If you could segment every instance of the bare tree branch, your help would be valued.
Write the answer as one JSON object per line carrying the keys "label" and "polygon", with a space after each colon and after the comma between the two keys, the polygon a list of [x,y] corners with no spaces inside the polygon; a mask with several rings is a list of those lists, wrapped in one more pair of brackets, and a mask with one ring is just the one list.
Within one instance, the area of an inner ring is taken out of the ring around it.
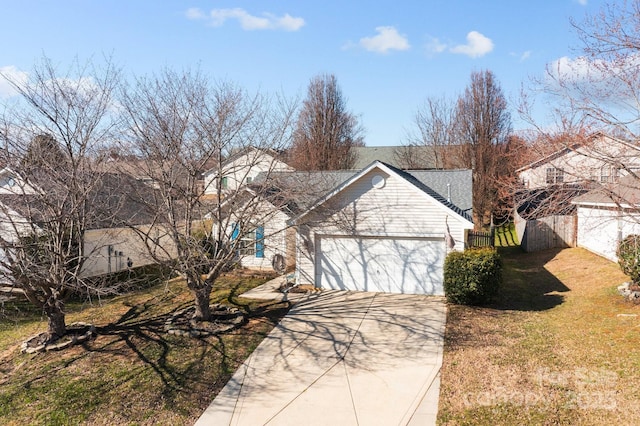
{"label": "bare tree branch", "polygon": [[363,145],[362,130],[358,122],[357,117],[346,110],[346,101],[334,75],[321,75],[312,79],[308,88],[307,97],[304,101],[297,122],[290,154],[289,163],[298,170],[329,170],[352,169],[355,159],[350,147]]}

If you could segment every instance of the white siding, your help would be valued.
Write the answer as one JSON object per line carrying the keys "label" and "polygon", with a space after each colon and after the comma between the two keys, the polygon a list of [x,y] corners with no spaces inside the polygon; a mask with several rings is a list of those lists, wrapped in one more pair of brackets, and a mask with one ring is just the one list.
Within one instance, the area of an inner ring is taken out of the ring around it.
{"label": "white siding", "polygon": [[578,218],[578,246],[593,252],[617,263],[617,257],[616,252],[619,242],[627,236],[633,234],[640,234],[640,213],[624,211],[621,212],[616,209],[610,208],[601,208],[578,206],[577,212]]}
{"label": "white siding", "polygon": [[287,258],[287,254],[290,249],[287,248],[287,224],[288,216],[281,212],[277,212],[269,216],[265,223],[257,224],[263,227],[264,231],[263,252],[263,257],[259,257],[252,255],[243,256],[240,261],[241,266],[252,269],[268,270],[272,270],[272,260],[277,253]]}
{"label": "white siding", "polygon": [[[628,169],[637,169],[640,165],[640,150],[633,147],[629,144],[605,137],[593,142],[591,147],[582,147],[572,150],[539,165],[522,170],[519,174],[519,178],[526,188],[533,189],[547,186],[546,177],[548,168],[555,168],[564,170],[564,178],[563,183],[574,183],[589,180],[599,181],[601,177],[601,169],[606,166],[610,166],[613,162],[624,164]],[[626,172],[621,171],[621,176]]]}
{"label": "white siding", "polygon": [[22,178],[8,169],[3,169],[0,173],[0,194],[13,194],[20,195],[31,194],[36,193],[32,186],[28,185]]}
{"label": "white siding", "polygon": [[[135,231],[125,228],[107,228],[103,229],[93,229],[85,232],[84,253],[87,258],[80,276],[91,277],[116,272],[127,269],[127,262],[130,258],[133,268],[155,263],[144,242]],[[159,258],[167,258],[175,255],[175,250],[170,249],[173,245],[170,238],[159,236],[156,254]]]}
{"label": "white siding", "polygon": [[[256,178],[259,173],[269,172],[294,171],[287,164],[279,160],[259,149],[250,149],[247,153],[223,165],[221,176],[227,181],[226,191],[234,191]],[[205,194],[216,194],[217,188],[217,184],[218,170],[213,169],[206,172],[204,175]]]}
{"label": "white siding", "polygon": [[[317,239],[327,235],[338,236],[372,236],[406,238],[444,238],[447,227],[446,222],[456,243],[455,249],[463,250],[465,230],[471,228],[471,224],[437,201],[395,174],[389,174],[378,168],[374,168],[324,204],[302,220],[309,226],[301,225],[298,229],[297,281],[301,283],[315,283],[315,246]],[[374,188],[372,184],[373,175],[382,175],[386,180],[383,188]]]}

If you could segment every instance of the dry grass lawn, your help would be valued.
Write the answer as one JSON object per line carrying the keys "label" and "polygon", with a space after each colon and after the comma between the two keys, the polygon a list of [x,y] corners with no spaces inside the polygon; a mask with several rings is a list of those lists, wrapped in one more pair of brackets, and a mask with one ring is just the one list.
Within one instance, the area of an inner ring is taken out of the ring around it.
{"label": "dry grass lawn", "polygon": [[569,249],[526,254],[516,248],[508,248],[502,253],[505,266],[504,286],[499,299],[491,307],[470,307],[450,305],[446,332],[438,424],[521,425],[637,425],[640,421],[640,306],[627,303],[617,294],[616,287],[627,279],[617,265],[581,249]]}
{"label": "dry grass lawn", "polygon": [[67,323],[78,321],[91,322],[97,326],[98,337],[89,343],[61,351],[32,355],[21,354],[18,347],[24,339],[46,329],[46,321],[25,303],[6,303],[0,317],[0,425],[59,425],[80,424],[103,425],[174,425],[193,424],[239,366],[287,311],[287,304],[241,299],[237,295],[264,282],[267,278],[242,275],[232,275],[221,278],[211,300],[235,306],[248,313],[248,322],[242,327],[219,336],[192,338],[166,334],[164,322],[174,311],[191,305],[193,300],[183,281],[175,281],[108,300],[101,305],[90,305],[78,302],[67,304]]}

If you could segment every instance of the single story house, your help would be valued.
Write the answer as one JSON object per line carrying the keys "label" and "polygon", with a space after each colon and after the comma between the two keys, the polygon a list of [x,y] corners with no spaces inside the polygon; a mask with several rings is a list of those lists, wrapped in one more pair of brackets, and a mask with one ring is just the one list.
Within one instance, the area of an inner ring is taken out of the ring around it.
{"label": "single story house", "polygon": [[[144,205],[131,200],[127,195],[134,187],[142,194],[153,190],[144,183],[126,174],[99,173],[92,181],[95,185],[87,195],[86,200],[94,210],[91,219],[87,221],[83,242],[83,251],[84,263],[79,274],[82,278],[94,277],[155,263],[146,246],[157,247],[158,257],[169,257],[174,255],[171,240],[156,226],[153,230],[149,225],[153,216]],[[7,242],[15,241],[18,235],[38,234],[42,230],[41,221],[48,220],[61,220],[53,213],[40,213],[39,208],[43,203],[45,189],[35,187],[29,184],[16,172],[9,168],[0,170],[0,233]],[[153,241],[143,241],[137,233],[132,229],[131,224],[147,230],[152,229]],[[6,259],[6,255],[0,253],[0,264]]]}
{"label": "single story house", "polygon": [[[431,178],[438,181],[444,194],[439,193],[411,173],[378,161],[374,162],[349,177],[289,221],[297,229],[296,254],[296,281],[300,284],[312,284],[321,288],[395,293],[443,295],[443,261],[450,250],[464,250],[467,232],[474,228],[470,214],[471,200],[471,171],[453,171],[447,184],[447,171],[433,171]],[[454,193],[469,206],[461,207],[451,202]]]}

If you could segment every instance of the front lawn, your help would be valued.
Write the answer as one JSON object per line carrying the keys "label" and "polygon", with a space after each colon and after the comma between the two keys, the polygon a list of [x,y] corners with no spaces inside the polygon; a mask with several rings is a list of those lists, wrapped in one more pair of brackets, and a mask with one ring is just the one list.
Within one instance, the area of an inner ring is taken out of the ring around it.
{"label": "front lawn", "polygon": [[640,389],[640,306],[627,303],[617,294],[616,287],[627,279],[617,265],[581,249],[550,250],[537,253],[523,253],[517,248],[503,248],[504,286],[498,301],[491,307],[449,306],[445,344],[438,420],[440,424],[519,425],[563,424],[568,425],[633,425],[640,419],[640,406],[637,402]]}
{"label": "front lawn", "polygon": [[62,351],[33,355],[20,354],[19,346],[24,339],[46,329],[46,320],[23,303],[6,303],[0,322],[0,425],[40,424],[44,425],[93,424],[115,425],[126,424],[193,424],[239,366],[287,311],[287,304],[239,299],[237,295],[264,282],[266,277],[243,275],[222,277],[211,302],[221,301],[249,312],[247,324],[233,331],[217,337],[193,338],[166,334],[163,324],[173,311],[190,306],[192,299],[183,281],[175,281],[104,301],[101,306],[77,302],[69,304],[67,322],[81,321],[96,324],[98,337],[87,344]]}

